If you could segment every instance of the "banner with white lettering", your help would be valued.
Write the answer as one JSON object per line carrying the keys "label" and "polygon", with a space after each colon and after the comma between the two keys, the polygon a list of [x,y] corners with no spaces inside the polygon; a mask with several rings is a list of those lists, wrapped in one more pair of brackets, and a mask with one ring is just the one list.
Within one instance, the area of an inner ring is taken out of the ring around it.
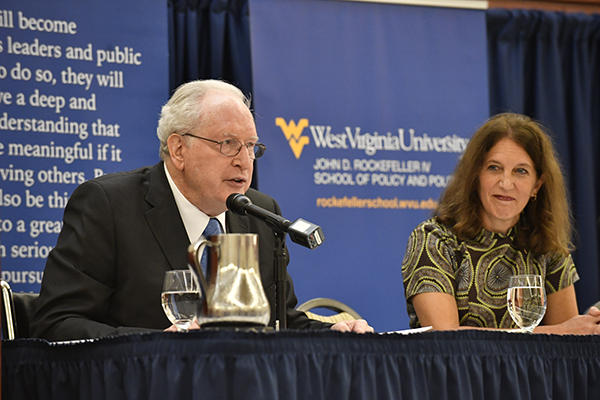
{"label": "banner with white lettering", "polygon": [[62,225],[62,214],[68,198],[76,186],[87,180],[106,173],[131,169],[158,162],[157,117],[161,106],[168,98],[168,61],[166,3],[162,1],[107,0],[100,3],[89,3],[73,0],[46,1],[40,0],[6,0],[0,6],[0,248],[2,259],[2,278],[9,282],[14,291],[38,292],[47,255],[55,244]]}
{"label": "banner with white lettering", "polygon": [[259,189],[277,199],[287,220],[302,218],[322,227],[326,241],[313,251],[288,242],[292,260],[288,269],[293,278],[300,303],[315,297],[330,297],[350,305],[380,331],[408,328],[401,269],[409,233],[421,222],[431,216],[456,162],[473,132],[488,116],[485,15],[483,10],[457,9],[354,2],[297,0],[250,0],[251,34],[254,88],[253,99],[259,136],[269,149],[258,162]]}

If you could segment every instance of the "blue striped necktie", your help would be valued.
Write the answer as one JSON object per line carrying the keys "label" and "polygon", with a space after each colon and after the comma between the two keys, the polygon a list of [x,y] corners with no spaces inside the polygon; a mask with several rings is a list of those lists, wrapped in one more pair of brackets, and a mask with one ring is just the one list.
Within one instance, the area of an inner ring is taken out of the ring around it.
{"label": "blue striped necktie", "polygon": [[[208,240],[210,236],[215,235],[221,234],[222,232],[221,226],[219,220],[215,218],[210,218],[209,222],[202,234]],[[207,259],[208,247],[205,248],[201,257],[201,264],[203,272],[207,277]]]}

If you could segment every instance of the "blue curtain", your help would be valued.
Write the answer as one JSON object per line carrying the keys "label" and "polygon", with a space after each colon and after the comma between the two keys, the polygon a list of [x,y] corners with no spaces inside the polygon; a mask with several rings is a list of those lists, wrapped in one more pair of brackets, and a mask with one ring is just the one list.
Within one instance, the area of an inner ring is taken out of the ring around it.
{"label": "blue curtain", "polygon": [[580,312],[600,299],[598,228],[600,177],[600,169],[595,153],[599,150],[600,134],[600,15],[573,14],[527,10],[493,10],[487,12],[490,97],[490,110],[492,115],[504,111],[510,111],[525,114],[541,122],[553,133],[560,157],[566,172],[577,231],[575,242],[577,248],[574,257],[581,279],[576,285]]}
{"label": "blue curtain", "polygon": [[182,83],[196,79],[222,79],[239,87],[244,93],[249,94],[252,90],[252,75],[250,50],[249,9],[248,0],[168,0],[170,64],[170,87],[172,91]]}
{"label": "blue curtain", "polygon": [[[180,84],[197,79],[221,79],[235,85],[251,98],[252,88],[252,74],[250,48],[249,5],[247,0],[168,0],[169,62],[170,89],[172,93]],[[258,178],[256,162],[251,187],[258,189]]]}

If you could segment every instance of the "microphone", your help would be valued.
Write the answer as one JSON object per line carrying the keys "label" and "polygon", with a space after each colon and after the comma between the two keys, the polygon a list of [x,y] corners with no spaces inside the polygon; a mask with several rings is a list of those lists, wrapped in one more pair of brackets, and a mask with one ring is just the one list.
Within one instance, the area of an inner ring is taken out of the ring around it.
{"label": "microphone", "polygon": [[319,226],[302,219],[298,219],[292,222],[259,206],[253,204],[251,200],[246,196],[238,193],[233,193],[227,199],[226,204],[228,209],[234,213],[240,215],[249,215],[255,217],[264,221],[274,229],[279,231],[288,233],[292,241],[310,249],[318,247],[324,241],[324,236],[322,230]]}

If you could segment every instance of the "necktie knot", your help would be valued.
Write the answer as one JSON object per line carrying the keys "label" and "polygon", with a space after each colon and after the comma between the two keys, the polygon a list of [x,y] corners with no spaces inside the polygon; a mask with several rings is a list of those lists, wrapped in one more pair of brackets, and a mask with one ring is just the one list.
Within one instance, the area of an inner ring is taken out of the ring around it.
{"label": "necktie knot", "polygon": [[222,233],[221,226],[219,220],[215,218],[210,218],[209,222],[202,234],[205,238],[208,238],[213,235],[217,235],[221,233]]}

